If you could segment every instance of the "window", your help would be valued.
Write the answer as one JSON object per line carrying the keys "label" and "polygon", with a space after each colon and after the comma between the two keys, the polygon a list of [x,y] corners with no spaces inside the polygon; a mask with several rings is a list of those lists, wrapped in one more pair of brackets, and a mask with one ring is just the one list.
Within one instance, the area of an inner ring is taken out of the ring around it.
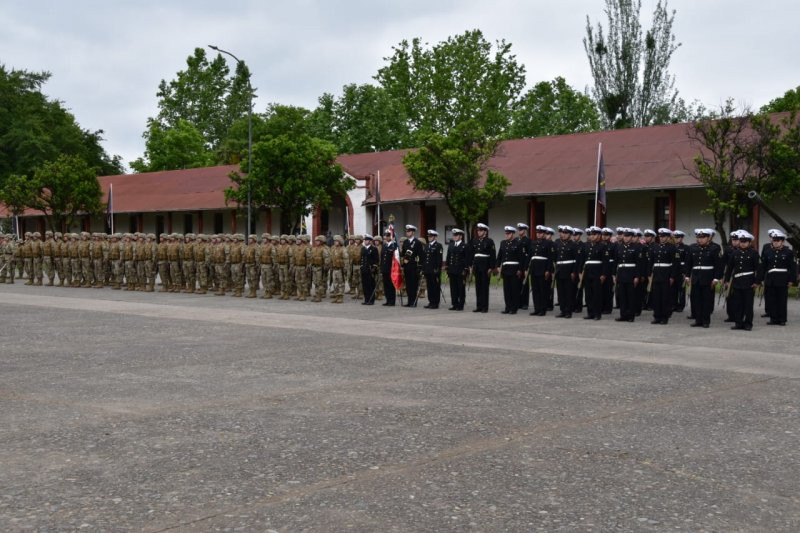
{"label": "window", "polygon": [[138,216],[134,214],[130,214],[129,217],[129,231],[130,233],[134,233],[138,232],[138,225],[137,220]]}
{"label": "window", "polygon": [[659,228],[669,228],[670,218],[670,202],[668,197],[655,197],[655,211],[654,224],[653,228],[656,230]]}
{"label": "window", "polygon": [[530,221],[529,225],[533,228],[538,225],[545,225],[545,202],[536,202],[535,209],[535,220]]}
{"label": "window", "polygon": [[214,213],[214,232],[215,234],[219,234],[223,233],[223,214],[221,213]]}
{"label": "window", "polygon": [[184,214],[184,234],[193,232],[193,218],[192,214]]}
{"label": "window", "polygon": [[426,237],[427,237],[427,233],[426,233],[428,229],[436,229],[436,204],[432,205],[427,205],[423,206],[424,212],[425,228],[420,228],[421,232],[420,235]]}
{"label": "window", "polygon": [[156,215],[156,234],[157,242],[160,242],[160,235],[165,232],[165,223],[163,215]]}

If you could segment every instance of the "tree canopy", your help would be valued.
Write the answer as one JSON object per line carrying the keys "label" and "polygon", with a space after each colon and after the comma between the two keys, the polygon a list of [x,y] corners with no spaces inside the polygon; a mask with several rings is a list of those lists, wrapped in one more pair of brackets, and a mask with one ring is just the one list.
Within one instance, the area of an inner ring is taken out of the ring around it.
{"label": "tree canopy", "polygon": [[523,96],[513,115],[513,121],[507,136],[511,138],[518,138],[566,134],[598,130],[600,126],[600,118],[595,104],[589,96],[573,89],[561,76],[553,80],[539,82]]}
{"label": "tree canopy", "polygon": [[787,112],[790,111],[800,111],[800,85],[797,88],[788,90],[781,96],[772,100],[760,109],[761,113]]}
{"label": "tree canopy", "polygon": [[160,123],[151,119],[146,137],[146,147],[144,156],[130,163],[131,168],[136,172],[149,172],[203,167],[215,164],[214,154],[206,148],[206,144],[200,132],[188,121],[180,119],[174,127],[166,128]]}
{"label": "tree canopy", "polygon": [[101,189],[95,168],[89,166],[80,156],[61,155],[54,161],[45,163],[36,169],[31,185],[35,190],[35,196],[30,207],[43,212],[49,229],[57,231],[62,227],[71,228],[78,214],[97,214],[102,210]]}
{"label": "tree canopy", "polygon": [[404,158],[403,162],[410,176],[409,181],[415,190],[423,190],[441,193],[455,221],[470,235],[473,225],[479,221],[494,204],[502,200],[510,183],[503,175],[487,168],[488,161],[496,153],[499,141],[487,136],[475,119],[457,125],[447,135],[431,133],[419,149],[408,153]]}

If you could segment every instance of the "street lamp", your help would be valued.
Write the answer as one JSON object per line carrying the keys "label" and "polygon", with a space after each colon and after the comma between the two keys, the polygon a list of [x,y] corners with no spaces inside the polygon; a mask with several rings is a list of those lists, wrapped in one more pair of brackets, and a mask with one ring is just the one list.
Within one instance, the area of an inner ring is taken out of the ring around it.
{"label": "street lamp", "polygon": [[[247,228],[245,234],[245,242],[249,239],[251,228],[251,183],[248,175],[252,172],[252,109],[253,91],[250,79],[250,74],[248,70],[248,85],[249,95],[248,118],[248,171],[247,194]],[[239,64],[244,63],[231,52],[221,49],[214,45],[207,45],[210,49],[227,55],[233,58]]]}

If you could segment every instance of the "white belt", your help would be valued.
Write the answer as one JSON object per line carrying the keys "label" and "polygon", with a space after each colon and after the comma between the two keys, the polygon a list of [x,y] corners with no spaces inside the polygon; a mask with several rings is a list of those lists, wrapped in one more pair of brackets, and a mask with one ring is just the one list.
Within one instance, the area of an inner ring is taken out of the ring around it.
{"label": "white belt", "polygon": [[487,254],[483,254],[478,253],[474,254],[474,257],[487,258],[491,256]]}
{"label": "white belt", "polygon": [[520,263],[516,261],[507,261],[502,263],[502,266],[509,265],[517,265]]}
{"label": "white belt", "polygon": [[716,267],[712,266],[695,266],[694,265],[693,270],[712,270]]}
{"label": "white belt", "polygon": [[768,273],[781,272],[788,272],[788,269],[784,268],[773,268],[768,271]]}
{"label": "white belt", "polygon": [[588,265],[591,264],[602,264],[602,261],[600,260],[588,260],[590,261],[586,261],[584,264]]}
{"label": "white belt", "polygon": [[681,261],[683,262],[680,262],[680,265],[683,266],[685,265],[685,262]]}
{"label": "white belt", "polygon": [[532,260],[546,260],[550,259],[548,257],[540,256],[534,256],[533,255]]}
{"label": "white belt", "polygon": [[741,272],[734,275],[734,278],[736,278],[752,275],[755,273],[752,271],[748,271],[750,272]]}
{"label": "white belt", "polygon": [[657,267],[671,267],[673,266],[672,263],[656,263],[652,266]]}
{"label": "white belt", "polygon": [[573,264],[577,261],[573,260],[565,260],[561,261],[557,261],[557,265]]}
{"label": "white belt", "polygon": [[633,263],[621,263],[617,266],[619,267],[623,267],[632,268],[637,266],[637,264]]}

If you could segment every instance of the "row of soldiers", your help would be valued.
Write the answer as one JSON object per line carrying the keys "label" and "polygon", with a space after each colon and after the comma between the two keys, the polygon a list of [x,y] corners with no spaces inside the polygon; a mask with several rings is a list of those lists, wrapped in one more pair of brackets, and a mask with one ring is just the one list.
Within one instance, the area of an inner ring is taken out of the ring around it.
{"label": "row of soldiers", "polygon": [[[15,275],[27,278],[27,285],[54,285],[58,279],[58,286],[124,289],[154,292],[157,278],[161,280],[161,291],[224,295],[229,292],[234,296],[256,297],[258,289],[263,286],[262,298],[272,298],[320,301],[330,295],[332,303],[343,303],[346,283],[353,299],[359,299],[364,295],[359,270],[363,237],[358,235],[351,236],[348,243],[340,236],[334,236],[332,246],[327,246],[325,237],[319,236],[313,241],[306,235],[262,235],[260,243],[256,235],[251,235],[246,242],[243,234],[161,234],[157,243],[155,234],[133,233],[62,233],[46,231],[43,238],[39,232],[27,232],[19,244],[12,235],[0,235],[0,283],[14,283]],[[382,289],[374,295],[382,299]]]}

